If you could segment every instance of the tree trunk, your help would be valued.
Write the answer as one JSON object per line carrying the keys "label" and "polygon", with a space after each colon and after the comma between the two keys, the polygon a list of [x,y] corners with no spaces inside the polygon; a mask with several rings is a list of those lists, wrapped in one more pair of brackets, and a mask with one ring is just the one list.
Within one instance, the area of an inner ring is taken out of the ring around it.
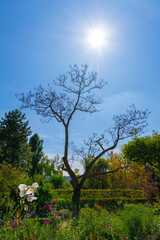
{"label": "tree trunk", "polygon": [[79,214],[80,206],[79,207],[80,201],[80,189],[81,191],[80,187],[76,187],[78,188],[74,188],[72,199],[72,215],[71,216],[72,218],[75,217],[77,218]]}

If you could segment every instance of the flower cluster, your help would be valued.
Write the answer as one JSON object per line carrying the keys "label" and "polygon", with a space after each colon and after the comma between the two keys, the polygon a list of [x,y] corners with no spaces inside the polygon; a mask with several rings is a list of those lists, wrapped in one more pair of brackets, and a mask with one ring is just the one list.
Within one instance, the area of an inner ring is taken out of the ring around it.
{"label": "flower cluster", "polygon": [[34,194],[39,186],[37,182],[35,183],[33,183],[32,186],[28,186],[24,184],[20,184],[19,186],[20,192],[20,197],[22,197],[27,196],[27,200],[28,202],[32,202],[32,201],[37,199],[38,198],[34,196]]}
{"label": "flower cluster", "polygon": [[45,210],[49,210],[50,211],[54,209],[49,205],[44,205],[43,209]]}
{"label": "flower cluster", "polygon": [[[50,205],[44,205],[43,209],[45,210],[47,215],[49,218],[43,222],[45,225],[51,224],[52,225],[54,224],[55,225],[59,223],[62,215],[62,212],[60,211],[55,211],[57,210]],[[57,203],[57,202],[55,199],[53,202],[52,200],[52,204],[55,208],[55,206]]]}
{"label": "flower cluster", "polygon": [[[51,211],[55,209],[50,205],[44,205],[43,209],[46,210]],[[58,203],[57,202],[56,200],[53,200],[51,204],[54,206]]]}

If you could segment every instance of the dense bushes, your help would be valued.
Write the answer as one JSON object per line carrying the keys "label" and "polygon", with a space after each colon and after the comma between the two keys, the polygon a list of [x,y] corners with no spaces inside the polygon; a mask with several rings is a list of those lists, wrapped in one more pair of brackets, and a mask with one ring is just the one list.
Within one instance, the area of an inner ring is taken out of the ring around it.
{"label": "dense bushes", "polygon": [[10,211],[14,206],[15,201],[17,201],[18,191],[18,185],[24,181],[25,177],[25,175],[21,173],[21,172],[11,165],[4,162],[5,163],[0,164],[0,216],[6,215],[8,211]]}

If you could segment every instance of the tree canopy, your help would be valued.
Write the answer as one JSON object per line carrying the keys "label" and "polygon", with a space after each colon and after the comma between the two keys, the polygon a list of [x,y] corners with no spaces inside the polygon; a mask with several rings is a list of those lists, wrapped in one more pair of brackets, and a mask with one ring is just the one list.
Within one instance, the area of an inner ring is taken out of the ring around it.
{"label": "tree canopy", "polygon": [[146,165],[150,165],[150,167],[153,167],[160,170],[160,134],[159,134],[156,132],[155,132],[151,135],[153,136],[147,136],[139,138],[137,137],[133,139],[128,143],[123,146],[122,150],[124,158],[128,160],[128,161],[132,161]]}

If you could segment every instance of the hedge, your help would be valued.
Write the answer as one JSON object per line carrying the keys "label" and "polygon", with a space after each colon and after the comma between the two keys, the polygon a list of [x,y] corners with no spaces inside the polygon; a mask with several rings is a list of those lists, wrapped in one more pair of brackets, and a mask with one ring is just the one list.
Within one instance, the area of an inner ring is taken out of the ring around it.
{"label": "hedge", "polygon": [[[116,190],[105,189],[99,190],[95,189],[83,190],[82,188],[81,192],[80,203],[80,207],[82,207],[86,204],[91,207],[95,206],[97,204],[101,206],[110,207],[108,208],[113,208],[123,204],[124,202],[126,203],[130,203],[145,202],[146,200],[143,196],[143,191],[139,190],[127,189],[114,189]],[[71,200],[73,192],[73,190],[71,189],[55,189],[57,190],[53,190],[53,194],[54,198],[58,200],[58,204],[60,208],[66,208],[70,209],[71,207]]]}

